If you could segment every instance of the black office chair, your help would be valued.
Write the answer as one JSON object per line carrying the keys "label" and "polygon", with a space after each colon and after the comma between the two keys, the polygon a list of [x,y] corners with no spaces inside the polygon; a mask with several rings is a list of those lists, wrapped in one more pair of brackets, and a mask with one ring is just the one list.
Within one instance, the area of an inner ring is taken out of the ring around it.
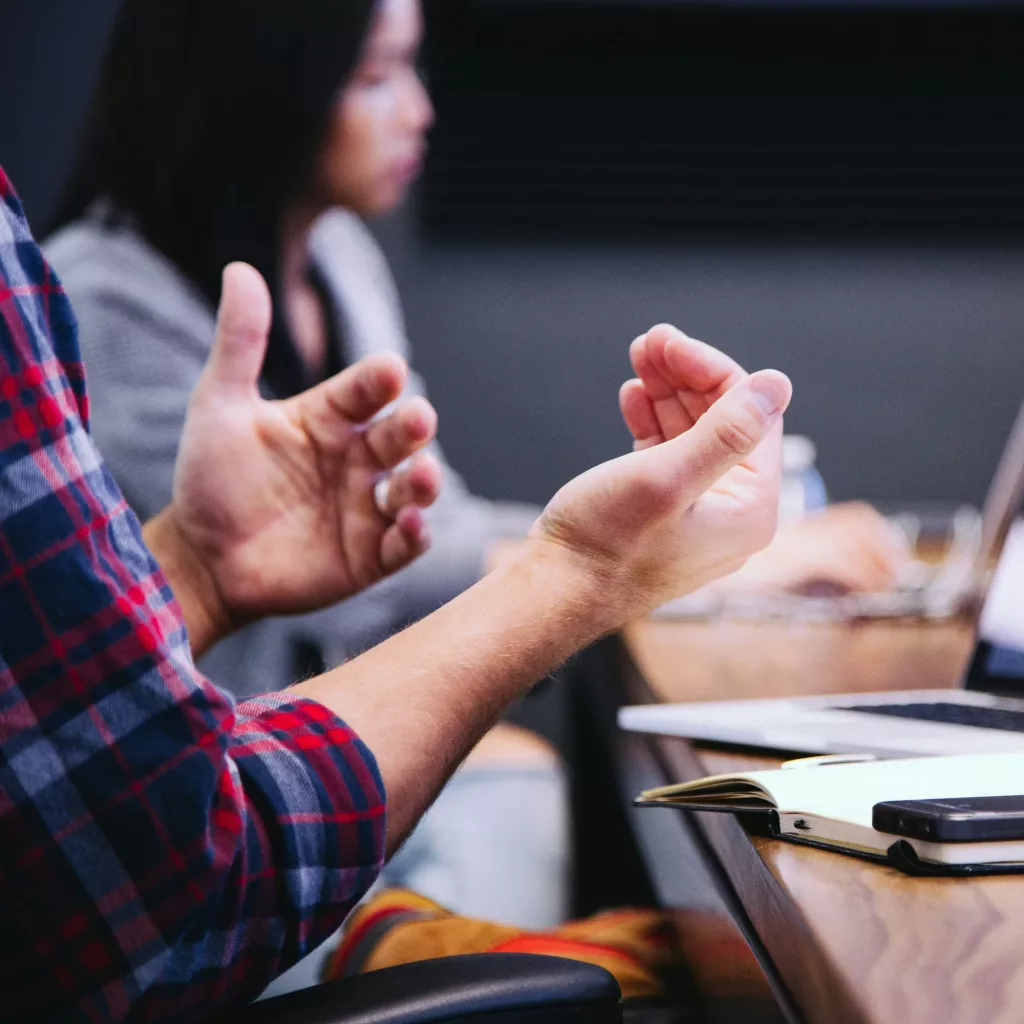
{"label": "black office chair", "polygon": [[218,1018],[220,1024],[486,1024],[622,1024],[620,990],[613,976],[596,965],[542,955],[489,953],[447,957],[392,967],[317,986],[258,1002]]}

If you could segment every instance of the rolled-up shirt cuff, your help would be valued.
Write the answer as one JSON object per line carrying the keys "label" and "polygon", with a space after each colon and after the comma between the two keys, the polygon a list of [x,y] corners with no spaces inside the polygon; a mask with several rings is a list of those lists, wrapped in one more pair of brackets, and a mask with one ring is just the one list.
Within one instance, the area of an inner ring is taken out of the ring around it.
{"label": "rolled-up shirt cuff", "polygon": [[250,801],[261,806],[261,817],[275,819],[272,844],[278,885],[282,886],[298,922],[299,954],[314,947],[335,929],[379,874],[385,855],[386,794],[374,755],[346,723],[318,702],[283,692],[250,698],[237,704],[230,753]]}

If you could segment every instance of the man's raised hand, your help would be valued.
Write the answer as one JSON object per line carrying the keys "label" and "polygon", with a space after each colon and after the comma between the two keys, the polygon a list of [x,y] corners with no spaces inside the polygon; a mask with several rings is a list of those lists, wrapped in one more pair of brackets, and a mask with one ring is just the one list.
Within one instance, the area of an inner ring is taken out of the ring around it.
{"label": "man's raised hand", "polygon": [[[403,359],[393,355],[371,356],[297,397],[272,403],[261,398],[257,388],[269,333],[271,310],[269,293],[259,273],[245,264],[233,264],[225,270],[216,338],[205,370],[191,399],[176,466],[172,504],[165,516],[209,578],[207,591],[224,607],[210,610],[211,617],[230,616],[230,625],[266,614],[305,611],[344,599],[410,562],[427,548],[429,539],[421,510],[434,502],[441,484],[441,469],[434,456],[420,451],[434,438],[437,414],[424,398],[412,398],[379,415],[400,394],[408,372]],[[391,473],[384,504],[374,500],[374,487]]]}
{"label": "man's raised hand", "polygon": [[791,383],[783,374],[769,369],[750,376],[723,353],[662,324],[633,342],[630,356],[638,378],[623,386],[619,403],[635,440],[635,452],[590,470],[566,485],[551,501],[530,535],[533,540],[558,546],[579,568],[603,582],[598,591],[606,602],[609,628],[666,600],[694,590],[736,569],[771,540],[775,530],[781,474],[782,415],[791,399]]}

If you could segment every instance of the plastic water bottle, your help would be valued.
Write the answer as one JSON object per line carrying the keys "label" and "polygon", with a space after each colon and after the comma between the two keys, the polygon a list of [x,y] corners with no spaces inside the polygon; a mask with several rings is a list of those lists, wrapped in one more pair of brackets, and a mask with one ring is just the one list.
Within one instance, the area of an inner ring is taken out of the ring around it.
{"label": "plastic water bottle", "polygon": [[816,447],[808,437],[797,435],[786,435],[783,440],[783,476],[780,496],[779,519],[780,523],[794,522],[824,507],[828,500],[825,484],[815,465],[816,457]]}

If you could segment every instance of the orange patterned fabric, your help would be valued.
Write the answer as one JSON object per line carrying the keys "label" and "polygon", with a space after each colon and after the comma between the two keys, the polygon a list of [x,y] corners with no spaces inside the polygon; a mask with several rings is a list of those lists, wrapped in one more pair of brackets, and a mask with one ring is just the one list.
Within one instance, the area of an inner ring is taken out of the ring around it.
{"label": "orange patterned fabric", "polygon": [[456,915],[432,901],[404,889],[387,890],[362,905],[347,921],[342,940],[325,967],[325,981],[405,963],[453,955],[489,952],[515,952],[553,955],[595,964],[608,970],[617,979],[624,998],[653,997],[663,994],[658,972],[671,965],[673,945],[666,916],[656,910],[614,910],[543,932],[533,932]]}

